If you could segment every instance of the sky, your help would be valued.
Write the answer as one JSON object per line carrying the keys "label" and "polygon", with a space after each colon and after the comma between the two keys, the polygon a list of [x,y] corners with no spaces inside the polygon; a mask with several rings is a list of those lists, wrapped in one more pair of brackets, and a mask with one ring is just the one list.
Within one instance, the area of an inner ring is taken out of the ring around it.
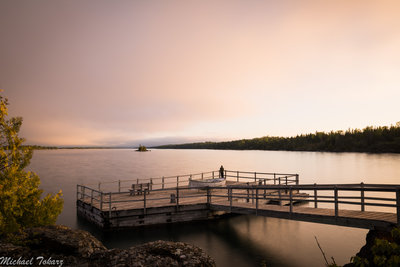
{"label": "sky", "polygon": [[200,141],[216,141],[269,136],[284,136],[370,126],[389,126],[400,121],[400,1],[339,0],[335,1],[279,0],[236,0],[170,1],[46,0],[0,0],[0,87],[10,103],[9,110],[10,116],[23,116],[21,135],[31,144],[65,146],[124,146],[151,145]]}

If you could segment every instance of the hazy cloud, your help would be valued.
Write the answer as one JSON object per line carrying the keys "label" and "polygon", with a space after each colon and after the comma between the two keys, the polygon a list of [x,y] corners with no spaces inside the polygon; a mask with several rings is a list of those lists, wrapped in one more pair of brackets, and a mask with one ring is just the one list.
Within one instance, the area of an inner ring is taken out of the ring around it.
{"label": "hazy cloud", "polygon": [[11,114],[24,117],[23,133],[31,143],[66,145],[82,145],[125,144],[148,140],[176,140],[241,138],[268,135],[290,135],[318,130],[344,129],[369,125],[386,125],[398,121],[399,107],[395,99],[399,99],[400,69],[400,4],[396,1],[301,1],[206,1],[198,2],[130,1],[36,1],[2,0],[0,5],[0,84],[11,103]]}

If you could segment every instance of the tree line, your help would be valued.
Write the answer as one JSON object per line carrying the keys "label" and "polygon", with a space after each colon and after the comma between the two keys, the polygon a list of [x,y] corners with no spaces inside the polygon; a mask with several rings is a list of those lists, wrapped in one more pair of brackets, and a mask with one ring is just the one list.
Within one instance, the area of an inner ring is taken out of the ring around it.
{"label": "tree line", "polygon": [[294,137],[275,137],[267,136],[258,138],[219,142],[211,142],[191,143],[183,144],[158,146],[157,148],[172,149],[215,149],[238,150],[276,150],[299,151],[315,151],[338,152],[361,152],[384,153],[400,153],[400,125],[398,124],[395,126],[374,127],[370,126],[363,129],[350,129],[346,131],[317,132],[312,134],[298,135]]}

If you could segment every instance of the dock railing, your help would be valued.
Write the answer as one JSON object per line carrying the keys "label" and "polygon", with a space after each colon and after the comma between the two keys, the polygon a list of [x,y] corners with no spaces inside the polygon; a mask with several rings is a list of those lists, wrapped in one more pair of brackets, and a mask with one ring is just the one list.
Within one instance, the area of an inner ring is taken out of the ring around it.
{"label": "dock railing", "polygon": [[[98,191],[112,191],[125,192],[131,188],[133,184],[149,183],[152,185],[152,189],[162,189],[187,186],[189,185],[189,180],[203,180],[221,178],[220,171],[209,171],[199,173],[180,175],[145,178],[141,178],[125,180],[117,180],[113,181],[99,182],[96,184],[85,184],[86,187],[97,188]],[[266,185],[269,184],[280,185],[299,184],[299,174],[272,173],[239,171],[224,170],[224,177],[226,177],[227,181],[257,183]]]}
{"label": "dock railing", "polygon": [[[400,225],[400,185],[382,184],[367,184],[361,183],[359,184],[318,184],[267,186],[262,185],[242,186],[226,186],[227,194],[211,194],[213,198],[227,199],[231,208],[235,206],[233,202],[234,199],[245,202],[252,202],[255,206],[255,213],[258,213],[260,201],[271,200],[277,200],[281,203],[286,201],[289,208],[289,213],[293,213],[293,208],[296,202],[302,202],[307,201],[310,208],[320,208],[318,207],[333,209],[335,217],[340,217],[339,211],[344,210],[351,210],[366,211],[368,206],[368,211],[386,211],[397,215],[397,225]],[[300,191],[308,194],[306,198],[297,196]],[[270,193],[275,191],[275,195]]]}
{"label": "dock railing", "polygon": [[[149,201],[166,201],[167,205],[176,205],[177,208],[190,198],[198,198],[198,204],[211,204],[228,205],[230,211],[241,202],[251,203],[256,214],[258,214],[261,205],[265,204],[269,200],[278,200],[280,204],[285,203],[289,206],[288,213],[294,213],[293,208],[296,202],[303,201],[308,201],[308,208],[328,208],[334,210],[335,217],[340,217],[340,210],[350,210],[367,211],[367,206],[370,211],[378,210],[396,214],[397,224],[400,225],[400,186],[387,184],[318,184],[292,185],[286,184],[286,174],[285,177],[285,184],[266,185],[258,181],[264,181],[265,177],[258,178],[256,174],[252,179],[256,179],[256,183],[239,185],[231,185],[219,187],[213,187],[191,188],[184,186],[180,186],[180,176],[175,177],[177,180],[175,187],[152,189],[152,194],[148,195],[145,193],[140,197],[131,199],[119,200],[116,196],[120,194],[128,194],[129,190],[104,192],[82,185],[77,185],[77,200],[80,200],[103,211],[105,210],[109,212],[109,218],[112,218],[112,211],[118,210],[118,203],[138,202],[142,202],[143,213],[145,216]],[[157,192],[166,192],[174,194],[174,203],[169,195],[157,196]],[[309,195],[299,197],[299,191]],[[251,179],[248,177],[240,177],[240,179]],[[194,189],[204,189],[202,190],[192,190]],[[203,174],[203,178],[207,177]],[[294,178],[298,180],[298,176]]]}

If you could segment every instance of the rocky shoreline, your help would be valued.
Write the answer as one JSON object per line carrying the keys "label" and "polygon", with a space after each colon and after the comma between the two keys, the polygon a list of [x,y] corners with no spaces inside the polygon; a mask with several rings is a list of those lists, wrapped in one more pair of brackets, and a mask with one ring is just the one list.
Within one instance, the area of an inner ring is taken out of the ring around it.
{"label": "rocky shoreline", "polygon": [[74,230],[65,226],[56,225],[54,226],[40,227],[28,229],[16,236],[12,243],[4,240],[0,241],[0,266],[72,266],[87,267],[116,266],[120,267],[131,266],[216,266],[215,261],[199,248],[192,245],[180,242],[158,241],[148,243],[126,249],[108,249],[98,240],[89,233],[82,230]]}

